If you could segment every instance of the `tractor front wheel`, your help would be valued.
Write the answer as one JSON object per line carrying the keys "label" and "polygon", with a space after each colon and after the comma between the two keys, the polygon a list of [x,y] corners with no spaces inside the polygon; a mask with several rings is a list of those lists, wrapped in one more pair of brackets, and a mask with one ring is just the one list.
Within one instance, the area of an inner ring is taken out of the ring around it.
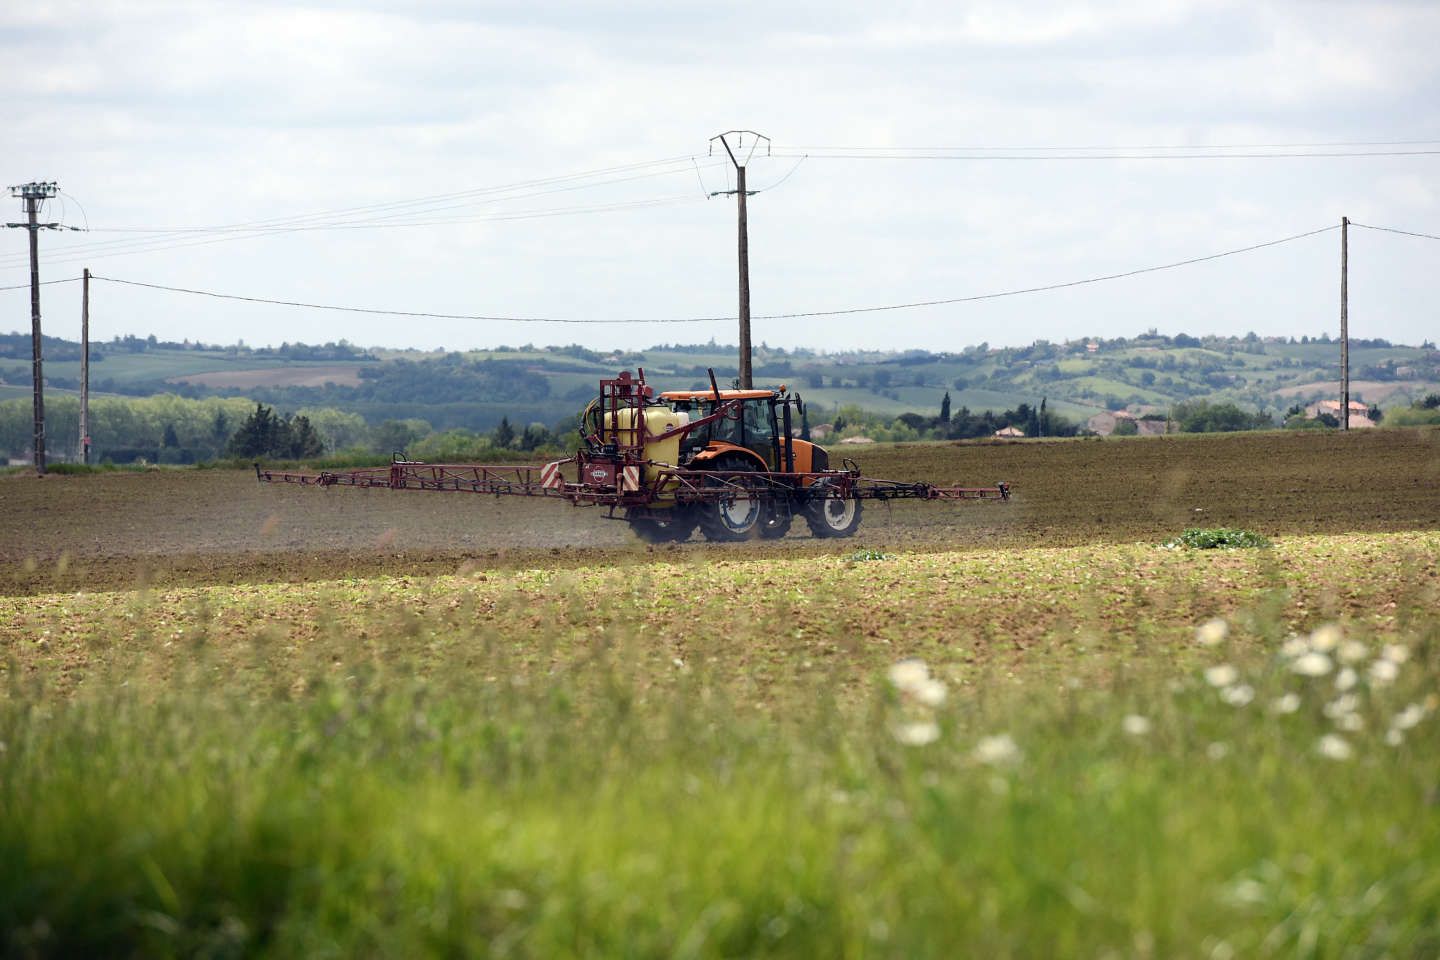
{"label": "tractor front wheel", "polygon": [[707,540],[718,542],[734,542],[747,540],[759,534],[767,511],[767,504],[745,477],[734,475],[754,471],[755,467],[748,459],[737,455],[725,455],[717,457],[710,469],[730,476],[707,478],[706,487],[723,491],[717,499],[708,500],[699,506],[699,523],[701,531]]}
{"label": "tractor front wheel", "polygon": [[805,510],[805,518],[812,535],[818,538],[836,538],[853,536],[859,526],[863,507],[859,500],[845,496],[828,478],[816,482],[810,489],[810,498]]}
{"label": "tractor front wheel", "polygon": [[793,515],[786,502],[769,503],[765,509],[759,530],[760,536],[764,539],[780,539],[786,536],[791,526]]}

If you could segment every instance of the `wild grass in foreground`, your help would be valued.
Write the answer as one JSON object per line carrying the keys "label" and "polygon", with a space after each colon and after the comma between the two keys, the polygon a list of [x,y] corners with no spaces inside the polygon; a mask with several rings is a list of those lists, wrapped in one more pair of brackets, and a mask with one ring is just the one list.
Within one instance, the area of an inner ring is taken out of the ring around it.
{"label": "wild grass in foreground", "polygon": [[[961,688],[919,660],[896,661],[856,703],[838,702],[825,670],[795,671],[764,712],[706,655],[658,669],[623,624],[598,632],[580,656],[548,671],[522,666],[515,646],[489,624],[451,637],[439,662],[356,653],[339,639],[316,638],[299,669],[263,673],[272,655],[261,632],[247,653],[257,666],[242,683],[214,670],[207,635],[186,637],[189,665],[158,683],[134,682],[117,637],[107,667],[70,698],[56,698],[12,666],[0,726],[0,953],[30,955],[921,956],[1433,956],[1440,951],[1440,736],[1435,735],[1440,634],[1433,622],[1386,630],[1329,626],[1288,639],[1283,624],[1260,615],[1157,635],[1129,655],[1065,653],[1070,678],[1013,676],[999,663]],[[376,632],[417,629],[399,619]]]}

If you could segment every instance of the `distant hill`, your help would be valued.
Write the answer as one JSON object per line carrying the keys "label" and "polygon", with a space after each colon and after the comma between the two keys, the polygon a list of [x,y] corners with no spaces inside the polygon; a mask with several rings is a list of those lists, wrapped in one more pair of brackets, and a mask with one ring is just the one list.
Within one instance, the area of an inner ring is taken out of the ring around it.
{"label": "distant hill", "polygon": [[[1186,400],[1228,401],[1270,415],[1337,392],[1339,344],[1331,339],[1163,336],[1153,332],[1138,337],[1082,340],[993,349],[983,343],[955,354],[920,351],[827,353],[759,347],[754,354],[756,384],[787,386],[802,393],[819,416],[848,404],[882,415],[935,414],[948,391],[953,410],[1002,410],[1047,399],[1049,410],[1080,422],[1107,409],[1154,413]],[[577,346],[456,352],[389,351],[340,343],[259,348],[128,338],[92,345],[91,391],[124,395],[243,396],[287,409],[332,407],[361,414],[368,422],[420,417],[439,429],[489,430],[500,421],[557,423],[593,397],[599,378],[643,366],[649,380],[662,388],[702,387],[712,366],[723,385],[737,376],[736,349],[725,344],[659,345],[643,351],[606,353]],[[1369,404],[1400,407],[1440,388],[1440,355],[1432,342],[1410,347],[1379,340],[1351,340],[1352,396]],[[18,333],[0,336],[0,398],[29,394],[30,336]],[[45,338],[46,374],[50,390],[77,390],[80,352],[74,342]]]}

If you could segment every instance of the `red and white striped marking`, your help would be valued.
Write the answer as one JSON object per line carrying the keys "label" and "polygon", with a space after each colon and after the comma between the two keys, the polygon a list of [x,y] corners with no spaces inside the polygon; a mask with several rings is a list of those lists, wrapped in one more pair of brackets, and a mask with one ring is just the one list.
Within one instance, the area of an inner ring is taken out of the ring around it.
{"label": "red and white striped marking", "polygon": [[622,487],[625,492],[634,492],[639,490],[640,486],[640,468],[637,466],[624,466],[622,469]]}
{"label": "red and white striped marking", "polygon": [[557,461],[545,464],[541,472],[541,487],[547,489],[561,489],[563,485],[563,479],[560,472],[561,463]]}

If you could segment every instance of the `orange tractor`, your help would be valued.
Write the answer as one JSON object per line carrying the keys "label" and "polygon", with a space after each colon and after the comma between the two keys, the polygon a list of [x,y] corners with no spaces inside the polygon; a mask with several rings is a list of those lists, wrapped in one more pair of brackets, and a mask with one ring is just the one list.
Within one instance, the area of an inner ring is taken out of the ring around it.
{"label": "orange tractor", "polygon": [[856,533],[865,500],[1009,500],[1008,484],[970,489],[864,478],[853,461],[844,458],[835,470],[824,448],[795,436],[804,401],[786,390],[719,390],[712,371],[709,390],[670,391],[655,395],[641,371],[600,381],[600,395],[588,405],[581,419],[582,448],[573,456],[542,465],[429,464],[397,458],[386,468],[307,474],[256,469],[260,481],[322,486],[349,486],[551,497],[608,509],[608,516],[627,521],[638,537],[650,542],[676,542],[688,539],[697,527],[709,541],[784,537],[799,515],[815,537],[846,537]]}

